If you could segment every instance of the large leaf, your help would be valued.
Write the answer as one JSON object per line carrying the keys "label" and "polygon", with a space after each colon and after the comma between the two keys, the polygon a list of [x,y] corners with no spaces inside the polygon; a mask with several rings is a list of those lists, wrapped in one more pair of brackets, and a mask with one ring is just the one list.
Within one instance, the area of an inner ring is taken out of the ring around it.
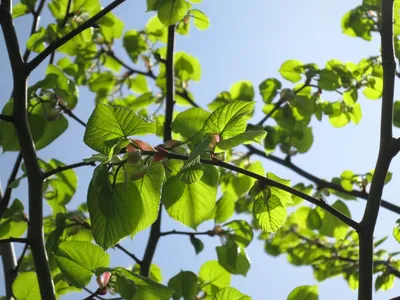
{"label": "large leaf", "polygon": [[138,135],[151,134],[155,133],[156,127],[154,123],[148,121],[134,112],[125,107],[113,107],[100,103],[99,103],[89,118],[84,137],[84,142],[93,149],[104,154],[108,154],[114,144],[118,142],[121,139],[134,135]]}
{"label": "large leaf", "polygon": [[214,295],[221,289],[229,286],[230,284],[231,277],[230,273],[223,268],[217,261],[213,260],[207,262],[202,265],[199,271],[199,278],[202,285],[202,290],[206,292],[209,295]]}
{"label": "large leaf", "polygon": [[179,273],[170,279],[168,283],[168,287],[169,287],[175,291],[175,294],[173,295],[173,299],[176,300],[183,298],[184,300],[194,299],[198,292],[198,282],[197,275],[190,271],[180,271]]}
{"label": "large leaf", "polygon": [[203,222],[207,220],[215,207],[218,181],[218,171],[215,167],[209,166],[204,166],[204,174],[201,180],[191,184],[187,184],[183,182],[176,176],[170,178],[164,186],[162,194],[162,201],[166,208],[169,215],[176,220],[194,229]]}
{"label": "large leaf", "polygon": [[209,117],[206,121],[203,128],[203,133],[220,134],[223,140],[233,137],[246,131],[247,122],[254,107],[254,102],[240,101],[234,101],[227,104],[221,106],[216,109]]}
{"label": "large leaf", "polygon": [[58,249],[55,254],[55,258],[58,266],[65,277],[70,283],[79,288],[82,288],[88,285],[96,269],[100,267],[108,267],[109,263],[109,255],[100,247],[88,242],[80,241],[65,241],[60,243]]}
{"label": "large leaf", "polygon": [[21,300],[36,300],[41,299],[40,295],[39,284],[38,284],[36,272],[21,272],[17,277],[13,283],[12,286],[13,295],[16,299]]}
{"label": "large leaf", "polygon": [[88,205],[93,233],[96,242],[105,249],[114,245],[120,240],[128,235],[132,235],[150,226],[156,219],[158,214],[160,199],[160,190],[164,175],[162,166],[158,164],[153,164],[142,179],[134,181],[129,181],[125,183],[116,183],[114,186],[109,182],[107,168],[101,166],[96,172],[99,174],[93,178],[89,186],[88,197]]}

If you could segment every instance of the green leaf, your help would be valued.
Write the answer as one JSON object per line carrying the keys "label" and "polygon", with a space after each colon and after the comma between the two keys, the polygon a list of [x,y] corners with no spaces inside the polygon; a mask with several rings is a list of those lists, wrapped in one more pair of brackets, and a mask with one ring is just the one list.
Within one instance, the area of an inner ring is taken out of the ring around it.
{"label": "green leaf", "polygon": [[396,226],[393,230],[393,236],[396,240],[399,244],[400,242],[400,227],[398,226]]}
{"label": "green leaf", "polygon": [[268,133],[264,130],[253,130],[242,133],[241,133],[233,137],[226,139],[222,140],[222,141],[217,143],[215,150],[215,152],[222,152],[225,150],[229,150],[237,146],[241,145],[250,144],[254,142],[259,144],[263,143],[262,142],[265,138],[267,134]]}
{"label": "green leaf", "polygon": [[213,298],[212,300],[251,300],[251,297],[242,293],[236,289],[231,287],[226,287],[218,291],[218,292]]}
{"label": "green leaf", "polygon": [[383,274],[377,276],[376,280],[375,281],[375,291],[381,290],[386,291],[392,288],[394,284],[395,276],[392,274],[383,273]]}
{"label": "green leaf", "polygon": [[204,174],[200,181],[191,184],[187,184],[183,182],[176,176],[170,178],[163,187],[162,196],[162,202],[165,206],[168,213],[172,218],[194,229],[203,222],[207,220],[210,215],[213,211],[215,205],[219,173],[217,169],[212,166],[204,166]]}
{"label": "green leaf", "polygon": [[[163,278],[161,270],[156,264],[152,264],[150,265],[149,278],[159,283],[162,283]],[[132,272],[135,273],[140,274],[141,267],[139,264],[135,264],[133,268],[132,267]]]}
{"label": "green leaf", "polygon": [[158,41],[166,43],[167,41],[167,28],[162,24],[157,16],[154,16],[150,18],[145,27],[147,33],[150,41],[154,42]]}
{"label": "green leaf", "polygon": [[[62,213],[66,212],[65,205],[69,203],[76,191],[78,182],[78,178],[73,169],[60,172],[53,176],[47,179],[47,182],[52,189],[52,191],[47,191],[44,196],[53,210],[53,214]],[[64,166],[66,165],[55,159],[53,159],[46,163],[46,162],[40,160],[39,163],[42,169],[46,172],[48,172]]]}
{"label": "green leaf", "polygon": [[[349,226],[344,223],[331,214],[322,209],[318,207],[317,210],[321,217],[321,226],[319,230],[320,234],[322,234],[330,237],[334,237],[337,239],[343,239],[348,231]],[[332,206],[334,208],[349,217],[351,217],[350,211],[345,203],[341,200],[337,200]]]}
{"label": "green leaf", "polygon": [[323,90],[333,91],[341,87],[341,81],[339,76],[335,71],[326,69],[324,69],[319,72],[319,74],[318,87],[322,89]]}
{"label": "green leaf", "polygon": [[190,237],[190,241],[194,248],[196,253],[196,255],[200,253],[204,248],[204,246],[203,242],[199,239],[192,235]]}
{"label": "green leaf", "polygon": [[199,279],[202,284],[202,288],[201,289],[209,295],[214,295],[221,289],[229,286],[230,284],[231,277],[230,273],[223,268],[216,260],[212,260],[207,262],[202,265],[199,271]]}
{"label": "green leaf", "polygon": [[320,216],[317,210],[313,209],[310,209],[306,221],[307,223],[307,227],[312,230],[316,230],[320,229],[322,221]]}
{"label": "green leaf", "polygon": [[105,249],[109,248],[117,243],[126,236],[135,234],[151,225],[157,218],[159,207],[161,185],[164,177],[163,168],[160,164],[152,164],[145,175],[140,180],[130,181],[123,183],[117,183],[113,186],[109,181],[107,167],[99,166],[95,171],[98,175],[93,177],[89,186],[88,197],[88,205],[93,233],[96,242]]}
{"label": "green leaf", "polygon": [[234,214],[235,208],[235,197],[233,194],[229,193],[224,193],[221,198],[217,201],[216,205],[215,220],[216,223],[221,223],[226,221]]}
{"label": "green leaf", "polygon": [[367,85],[363,91],[364,96],[371,100],[375,100],[380,98],[382,97],[383,87],[383,81],[382,79],[378,77],[373,77],[371,76],[368,78]]}
{"label": "green leaf", "polygon": [[138,62],[138,58],[142,52],[143,52],[147,49],[147,45],[145,40],[143,36],[135,30],[130,30],[125,33],[123,40],[123,45],[132,61],[136,64]]}
{"label": "green leaf", "polygon": [[[174,54],[174,67],[175,75],[183,81],[193,80],[195,81],[199,81],[201,77],[201,67],[200,63],[197,58],[185,52],[181,51]],[[171,0],[174,1],[176,0]]]}
{"label": "green leaf", "polygon": [[371,33],[372,29],[375,25],[373,20],[366,16],[365,8],[359,6],[358,8],[351,10],[345,14],[342,18],[341,24],[342,28],[344,34],[354,37],[360,37],[368,41],[372,40]]}
{"label": "green leaf", "polygon": [[393,120],[393,125],[396,127],[400,128],[400,101],[395,101],[394,103]]}
{"label": "green leaf", "polygon": [[268,199],[264,199],[263,197],[260,197],[254,201],[253,210],[253,215],[257,220],[259,225],[264,231],[269,232],[275,232],[285,223],[287,216],[286,208],[282,204],[278,197],[274,195],[270,195],[272,196]]}
{"label": "green leaf", "polygon": [[203,134],[211,133],[212,134],[220,134],[222,140],[230,138],[235,136],[241,133],[245,132],[247,125],[247,120],[249,119],[254,107],[254,102],[240,101],[234,101],[227,104],[221,106],[216,109],[209,117],[206,121],[203,128]]}
{"label": "green leaf", "polygon": [[11,205],[7,208],[3,214],[2,218],[0,220],[0,238],[5,239],[11,237],[20,237],[26,232],[28,225],[25,219],[24,212],[24,207],[21,201],[16,198]]}
{"label": "green leaf", "polygon": [[238,245],[234,243],[230,244],[216,247],[218,258],[219,264],[225,268],[228,272],[232,274],[236,274],[245,276],[250,268],[250,262],[246,252],[244,248],[238,247]]}
{"label": "green leaf", "polygon": [[352,89],[346,90],[343,94],[343,99],[346,104],[346,105],[351,106],[355,104],[357,102],[358,98],[358,90],[354,88],[350,88]]}
{"label": "green leaf", "polygon": [[155,133],[155,123],[150,122],[136,114],[136,113],[124,107],[113,107],[100,103],[99,103],[91,115],[86,128],[84,137],[84,141],[88,146],[97,151],[104,154],[108,154],[113,145],[109,143],[114,141],[114,144],[119,140],[134,135],[138,135],[151,134]]}
{"label": "green leaf", "polygon": [[362,113],[361,106],[359,103],[356,103],[352,108],[351,106],[350,115],[351,120],[354,124],[358,124],[360,121],[362,117]]}
{"label": "green leaf", "polygon": [[244,80],[242,81],[237,82],[230,87],[230,91],[232,99],[232,100],[253,101],[255,93],[254,88],[251,82],[249,81]]}
{"label": "green leaf", "polygon": [[16,299],[21,300],[36,300],[41,299],[40,295],[39,284],[38,284],[36,272],[21,272],[17,277],[13,283],[12,286],[13,295]]}
{"label": "green leaf", "polygon": [[109,255],[99,247],[88,242],[78,241],[65,241],[60,243],[58,249],[55,254],[55,258],[58,266],[65,277],[70,283],[79,288],[82,288],[88,285],[96,269],[100,267],[108,267],[109,263]]}
{"label": "green leaf", "polygon": [[301,61],[297,60],[286,60],[281,66],[279,70],[280,73],[282,77],[283,77],[287,80],[292,82],[295,83],[301,80],[301,75],[303,71],[303,64]]}
{"label": "green leaf", "polygon": [[17,4],[13,6],[12,11],[12,17],[15,18],[22,16],[29,13],[30,12],[30,8],[26,5],[22,3],[17,3]]}
{"label": "green leaf", "polygon": [[319,299],[318,294],[318,286],[300,286],[296,287],[290,294],[289,293],[288,300],[317,300]]}
{"label": "green leaf", "polygon": [[121,20],[117,17],[111,12],[109,12],[97,22],[100,27],[100,31],[105,41],[110,43],[115,39],[119,39],[121,36],[124,28],[124,24],[122,20]]}
{"label": "green leaf", "polygon": [[[277,197],[283,205],[292,204],[293,202],[292,198],[290,193],[278,188],[270,186],[271,194]],[[268,172],[267,174],[267,178],[288,186],[290,186],[290,180],[286,180],[279,177],[272,173]]]}
{"label": "green leaf", "polygon": [[181,298],[189,300],[190,299],[194,299],[197,294],[198,290],[197,275],[190,271],[180,271],[179,273],[170,279],[168,283],[168,287],[174,290],[175,294],[173,295],[173,299],[177,300]]}
{"label": "green leaf", "polygon": [[162,24],[166,26],[173,25],[177,23],[182,20],[185,16],[187,12],[188,8],[186,1],[182,0],[164,0],[161,4],[158,9],[158,17]]}
{"label": "green leaf", "polygon": [[191,138],[202,129],[204,124],[206,120],[210,115],[210,113],[200,108],[191,108],[179,113],[175,118],[172,124],[172,128],[174,132],[178,133],[187,140]]}
{"label": "green leaf", "polygon": [[280,81],[274,78],[269,78],[260,83],[259,87],[260,93],[264,102],[267,103],[271,103],[277,94],[279,89],[281,89],[282,85]]}
{"label": "green leaf", "polygon": [[237,245],[243,248],[248,246],[251,242],[253,238],[253,230],[252,228],[246,221],[242,220],[236,220],[222,225],[229,228],[225,230],[229,238],[233,240]]}
{"label": "green leaf", "polygon": [[[146,76],[140,74],[130,79],[129,84],[131,90],[138,93],[144,93],[149,92],[149,88],[147,83]],[[152,95],[151,91],[149,94]]]}
{"label": "green leaf", "polygon": [[188,13],[193,19],[193,23],[196,28],[200,30],[204,30],[208,28],[210,25],[210,21],[207,15],[203,12],[199,10],[195,9],[191,9]]}

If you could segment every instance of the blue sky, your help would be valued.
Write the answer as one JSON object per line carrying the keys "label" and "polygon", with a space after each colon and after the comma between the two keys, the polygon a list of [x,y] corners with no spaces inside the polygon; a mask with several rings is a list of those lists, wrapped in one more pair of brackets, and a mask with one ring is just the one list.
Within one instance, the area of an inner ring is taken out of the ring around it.
{"label": "blue sky", "polygon": [[[277,71],[281,63],[288,59],[298,59],[305,63],[316,63],[322,66],[327,61],[334,58],[344,61],[356,62],[365,57],[379,54],[379,38],[375,35],[372,43],[342,35],[340,21],[345,12],[360,4],[360,0],[319,1],[315,0],[302,1],[294,0],[273,1],[253,0],[249,1],[205,0],[198,7],[211,18],[211,27],[202,33],[192,28],[189,38],[177,36],[176,49],[186,51],[199,59],[202,66],[202,80],[190,86],[197,103],[205,107],[220,91],[229,89],[230,85],[239,80],[251,80],[256,88],[260,82],[269,77],[281,79]],[[293,158],[293,162],[318,176],[329,179],[348,169],[358,173],[366,172],[374,168],[379,143],[379,129],[380,101],[365,100],[362,96],[360,100],[363,110],[363,118],[358,126],[350,125],[340,129],[333,128],[325,118],[322,122],[313,121],[314,145],[307,154]],[[232,285],[257,300],[268,299],[285,299],[295,286],[317,284],[309,267],[296,267],[289,265],[285,256],[273,258],[264,253],[262,242],[255,240],[247,249],[252,265],[247,277],[232,276]],[[215,246],[220,244],[216,238],[202,238],[206,249],[196,257],[187,237],[169,236],[160,242],[153,262],[162,268],[165,283],[182,269],[197,272],[202,263],[216,258]],[[38,153],[42,159],[56,158],[68,164],[90,156],[92,152],[82,141],[84,129],[71,119],[68,131],[47,148]],[[126,2],[113,12],[125,22],[125,29],[142,29],[152,13],[145,13],[145,0]],[[319,284],[320,299],[353,299],[357,296],[340,276]],[[3,39],[0,40],[0,102],[2,107],[10,95],[12,83]],[[86,200],[87,186],[93,170],[88,167],[75,170],[79,177],[79,188],[69,208],[73,207]],[[94,96],[82,89],[75,113],[86,121],[94,107]],[[391,235],[397,216],[382,209],[375,236]],[[293,183],[306,181],[289,171],[269,161],[263,161],[265,170],[287,179],[291,179]],[[122,243],[140,257],[147,241],[148,230],[137,235],[133,241],[127,240]],[[6,153],[0,156],[0,169],[1,181],[4,187],[15,157],[15,153]],[[385,190],[384,199],[400,205],[397,189],[400,176],[394,173],[392,181]],[[31,24],[31,17],[22,17],[14,21],[23,46]],[[117,250],[110,250],[113,266],[126,266],[131,263],[126,256]],[[366,201],[349,203],[353,218],[360,220]],[[174,229],[189,230],[164,214],[162,225],[165,230]],[[386,299],[400,295],[399,283],[395,282],[394,290],[376,293],[376,299]],[[384,245],[392,251],[398,251],[400,246],[391,236]],[[26,185],[13,193],[26,204]],[[31,84],[40,79],[44,69],[44,64],[30,78]],[[258,104],[255,120],[262,118],[262,99],[257,95]],[[337,100],[338,94],[323,93],[324,99]],[[395,159],[390,170],[395,171],[400,167],[399,161]],[[204,223],[198,231],[210,229],[213,223]],[[72,294],[61,299],[79,299],[78,294]],[[120,47],[117,53],[123,57],[128,58]],[[291,88],[292,84],[283,80],[285,87]],[[48,14],[44,14],[43,23],[48,19]],[[0,294],[5,290],[0,285]]]}

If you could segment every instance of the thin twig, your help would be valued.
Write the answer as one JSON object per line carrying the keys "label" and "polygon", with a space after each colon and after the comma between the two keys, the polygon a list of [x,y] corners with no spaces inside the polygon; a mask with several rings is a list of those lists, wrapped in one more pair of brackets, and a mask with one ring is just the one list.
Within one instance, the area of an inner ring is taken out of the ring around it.
{"label": "thin twig", "polygon": [[[342,186],[331,182],[326,181],[308,172],[294,164],[291,161],[277,157],[271,154],[267,156],[264,151],[258,149],[250,145],[245,145],[249,150],[249,154],[255,154],[259,156],[272,161],[276,163],[286,167],[291,170],[305,178],[315,183],[319,189],[326,188],[332,189],[361,199],[367,200],[369,194],[365,192],[356,190],[350,191],[344,190]],[[384,200],[382,200],[380,205],[384,208],[396,213],[400,214],[400,207],[393,204]]]}
{"label": "thin twig", "polygon": [[23,260],[27,250],[29,246],[29,245],[30,244],[26,243],[20,256],[18,260],[17,264],[15,268],[15,272],[18,272]]}
{"label": "thin twig", "polygon": [[46,172],[43,174],[43,178],[47,178],[51,176],[62,172],[68,170],[73,169],[84,166],[95,166],[97,165],[93,162],[81,162],[73,164],[64,166],[62,166],[58,167],[50,171]]}
{"label": "thin twig", "polygon": [[211,230],[203,232],[186,232],[182,231],[172,230],[173,231],[162,232],[161,231],[160,236],[175,235],[185,235],[192,236],[201,235],[205,235],[214,236],[215,234],[215,232]]}
{"label": "thin twig", "polygon": [[3,121],[9,122],[13,122],[13,117],[9,115],[0,114],[0,120]]}
{"label": "thin twig", "polygon": [[114,247],[117,248],[126,254],[130,257],[139,265],[143,264],[141,263],[143,262],[132,253],[127,250],[122,246],[119,244],[118,244]]}
{"label": "thin twig", "polygon": [[124,2],[126,0],[115,0],[98,13],[76,28],[58,40],[48,45],[47,48],[40,53],[32,60],[28,64],[28,72],[31,72],[33,70],[42,62],[54,51],[79,34],[83,31],[91,27],[109,12]]}
{"label": "thin twig", "polygon": [[87,125],[84,121],[77,117],[69,108],[62,104],[63,103],[58,102],[58,104],[64,112],[66,114],[73,119],[79,123],[83,126],[86,127]]}
{"label": "thin twig", "polygon": [[6,239],[0,239],[0,243],[8,243],[12,242],[21,243],[28,243],[28,239],[26,238],[20,238],[10,237]]}

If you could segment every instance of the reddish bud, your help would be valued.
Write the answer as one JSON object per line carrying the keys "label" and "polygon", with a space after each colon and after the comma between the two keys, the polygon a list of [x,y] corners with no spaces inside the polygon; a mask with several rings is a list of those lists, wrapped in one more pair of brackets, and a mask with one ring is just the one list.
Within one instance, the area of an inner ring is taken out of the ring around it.
{"label": "reddish bud", "polygon": [[156,149],[157,151],[154,157],[154,161],[156,162],[160,161],[165,158],[167,157],[168,153],[168,151],[161,147],[157,147],[159,146],[155,147],[155,151]]}
{"label": "reddish bud", "polygon": [[154,152],[155,150],[151,145],[141,140],[136,139],[132,139],[130,140],[133,145],[134,146],[139,149],[143,151],[152,151]]}
{"label": "reddish bud", "polygon": [[100,276],[98,276],[96,280],[99,286],[99,290],[102,289],[104,289],[106,291],[105,287],[107,286],[111,277],[111,272],[105,272]]}

